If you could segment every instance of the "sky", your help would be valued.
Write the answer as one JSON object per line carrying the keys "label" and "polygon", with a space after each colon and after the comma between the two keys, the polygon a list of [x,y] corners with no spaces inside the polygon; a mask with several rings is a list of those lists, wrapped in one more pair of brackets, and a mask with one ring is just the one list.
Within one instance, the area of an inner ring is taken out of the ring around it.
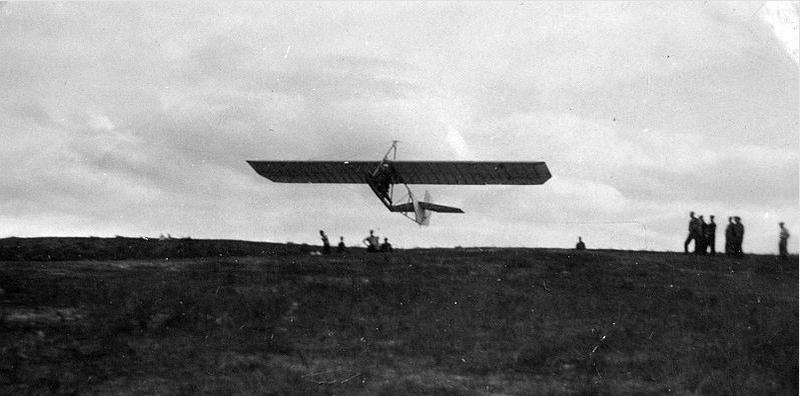
{"label": "sky", "polygon": [[[719,251],[723,248],[726,219],[737,214],[745,225],[745,252],[776,253],[779,220],[793,233],[789,250],[796,253],[800,231],[799,200],[798,3],[693,2],[689,3],[554,2],[452,3],[22,3],[10,2],[0,7],[0,237],[69,236],[173,236],[319,244],[318,230],[356,245],[373,229],[399,247],[466,246],[573,247],[581,235],[589,248],[683,250],[690,211],[717,218]],[[434,214],[427,228],[387,211],[366,185],[276,184],[257,175],[245,160],[379,160],[394,140],[399,140],[398,160],[546,161],[553,177],[542,186],[412,186],[420,196],[427,189],[436,203],[461,207],[466,214]]]}

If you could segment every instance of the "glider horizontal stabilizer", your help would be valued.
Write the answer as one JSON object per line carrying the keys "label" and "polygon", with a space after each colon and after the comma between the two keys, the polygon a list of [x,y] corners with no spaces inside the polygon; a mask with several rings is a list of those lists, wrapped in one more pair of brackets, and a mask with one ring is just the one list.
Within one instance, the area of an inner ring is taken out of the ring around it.
{"label": "glider horizontal stabilizer", "polygon": [[[447,213],[464,213],[463,209],[425,202],[418,202],[420,208],[430,211],[434,212]],[[413,204],[412,202],[407,203],[393,206],[390,209],[391,212],[402,212],[406,213],[415,211]]]}

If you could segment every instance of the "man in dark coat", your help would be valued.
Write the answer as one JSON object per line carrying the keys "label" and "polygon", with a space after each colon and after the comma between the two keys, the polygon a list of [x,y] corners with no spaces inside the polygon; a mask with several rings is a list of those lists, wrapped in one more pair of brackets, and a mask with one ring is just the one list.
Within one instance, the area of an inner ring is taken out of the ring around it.
{"label": "man in dark coat", "polygon": [[695,243],[695,254],[701,255],[705,255],[706,251],[706,243],[705,234],[707,226],[702,214],[697,219],[698,224],[696,232]]}
{"label": "man in dark coat", "polygon": [[789,239],[790,235],[788,231],[785,227],[783,222],[780,222],[779,225],[780,229],[779,238],[779,255],[782,260],[788,260],[789,257],[787,247],[788,237]]}
{"label": "man in dark coat", "polygon": [[705,243],[708,248],[711,255],[714,256],[715,254],[715,237],[717,224],[714,221],[714,215],[710,215],[710,222],[705,226],[704,231],[704,237]]}
{"label": "man in dark coat", "polygon": [[383,252],[392,252],[392,245],[388,242],[388,238],[385,237],[384,240],[383,244],[380,245],[380,251]]}
{"label": "man in dark coat", "polygon": [[580,236],[578,237],[578,241],[575,248],[577,250],[586,250],[586,248],[585,244],[582,240]]}
{"label": "man in dark coat", "polygon": [[345,253],[346,253],[346,246],[343,239],[343,236],[340,236],[340,241],[338,244],[337,248],[337,252],[342,254]]}
{"label": "man in dark coat", "polygon": [[745,231],[744,226],[741,222],[741,218],[739,216],[735,216],[734,219],[735,222],[734,227],[734,240],[735,242],[733,254],[737,256],[743,256],[743,247],[742,249],[744,235]]}
{"label": "man in dark coat", "polygon": [[697,239],[699,234],[701,233],[699,221],[695,216],[693,210],[690,214],[690,220],[688,230],[689,230],[689,234],[685,241],[684,245],[684,249],[685,253],[688,253],[688,247],[690,242],[694,241],[697,247]]}
{"label": "man in dark coat", "polygon": [[320,230],[319,233],[320,233],[320,237],[322,241],[323,245],[322,254],[326,255],[330,253],[330,246],[329,241],[327,236],[323,230]]}
{"label": "man in dark coat", "polygon": [[729,217],[729,222],[726,227],[725,232],[725,251],[726,255],[732,255],[734,251],[735,239],[735,235],[733,217]]}

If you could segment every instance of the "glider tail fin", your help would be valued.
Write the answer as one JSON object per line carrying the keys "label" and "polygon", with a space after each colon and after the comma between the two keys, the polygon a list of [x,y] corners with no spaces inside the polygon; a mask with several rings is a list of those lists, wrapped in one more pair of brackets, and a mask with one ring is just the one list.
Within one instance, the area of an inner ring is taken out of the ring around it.
{"label": "glider tail fin", "polygon": [[414,221],[421,226],[425,226],[429,225],[429,219],[430,215],[428,211],[424,208],[426,202],[430,197],[427,190],[424,197],[426,201],[419,202],[411,193],[410,198],[412,202],[413,207],[415,216]]}
{"label": "glider tail fin", "polygon": [[[424,207],[426,205],[420,205],[422,208],[422,218],[420,219],[417,213],[417,221],[420,225],[427,226],[430,224],[430,218],[432,214],[428,209]],[[431,198],[430,193],[426,190],[424,195],[424,199],[423,203],[431,203]]]}

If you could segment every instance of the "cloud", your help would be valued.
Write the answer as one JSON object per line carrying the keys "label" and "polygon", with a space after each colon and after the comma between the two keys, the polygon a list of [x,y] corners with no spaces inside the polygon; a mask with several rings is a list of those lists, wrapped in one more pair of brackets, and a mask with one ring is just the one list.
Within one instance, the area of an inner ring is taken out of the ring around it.
{"label": "cloud", "polygon": [[311,102],[317,102],[321,105],[356,98],[376,100],[387,98],[403,97],[407,91],[415,89],[413,84],[398,75],[410,69],[408,64],[376,58],[350,55],[344,56],[325,56],[300,54],[289,57],[276,57],[272,54],[261,51],[252,44],[226,36],[214,36],[194,51],[190,56],[197,68],[195,78],[199,84],[214,84],[209,79],[216,80],[228,85],[250,92],[267,93],[281,93],[300,96]]}
{"label": "cloud", "polygon": [[23,122],[31,121],[41,126],[48,126],[53,122],[47,110],[42,104],[32,100],[24,100],[14,103],[8,103],[4,106],[0,108],[7,117]]}
{"label": "cloud", "polygon": [[89,126],[95,130],[108,132],[112,131],[115,127],[112,121],[108,117],[101,115],[92,115],[90,121]]}
{"label": "cloud", "polygon": [[800,24],[798,17],[798,9],[800,6],[795,2],[767,1],[763,5],[760,10],[759,15],[772,29],[774,35],[784,46],[787,54],[796,64],[800,64],[800,41],[798,28]]}
{"label": "cloud", "polygon": [[469,160],[475,158],[466,142],[466,141],[459,131],[451,124],[446,122],[445,125],[446,131],[445,139],[456,154],[456,158],[459,160]]}

